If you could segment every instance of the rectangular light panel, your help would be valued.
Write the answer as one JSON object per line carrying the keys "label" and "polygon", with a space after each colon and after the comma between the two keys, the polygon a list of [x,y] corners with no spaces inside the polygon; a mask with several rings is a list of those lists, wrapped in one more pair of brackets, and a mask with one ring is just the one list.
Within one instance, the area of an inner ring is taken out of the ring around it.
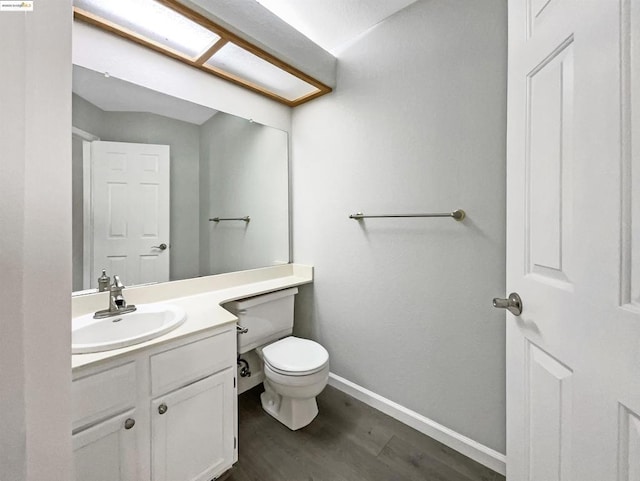
{"label": "rectangular light panel", "polygon": [[319,91],[318,88],[230,42],[209,59],[205,64],[241,78],[270,91],[288,100],[292,101],[302,97]]}
{"label": "rectangular light panel", "polygon": [[221,38],[211,31],[193,22],[171,9],[160,4],[153,0],[74,0],[74,5],[129,30],[190,57],[195,58]]}

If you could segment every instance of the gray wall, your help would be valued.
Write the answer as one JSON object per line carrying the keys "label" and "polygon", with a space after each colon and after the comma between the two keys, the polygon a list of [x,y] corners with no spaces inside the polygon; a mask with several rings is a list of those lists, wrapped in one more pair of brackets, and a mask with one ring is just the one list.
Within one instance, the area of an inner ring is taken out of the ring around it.
{"label": "gray wall", "polygon": [[[170,188],[171,194],[170,209],[171,227],[170,231],[171,243],[170,278],[179,279],[195,277],[199,275],[199,145],[199,125],[192,124],[149,113],[123,112],[104,112],[77,95],[73,95],[73,125],[98,136],[105,141],[114,141],[170,145],[171,179]],[[77,180],[82,178],[82,161],[81,142],[75,140],[73,153],[74,175],[74,289],[78,289],[82,282],[82,264],[75,261],[81,257],[82,235],[82,189],[77,187]]]}
{"label": "gray wall", "polygon": [[[72,140],[72,240],[73,291],[83,290],[83,263],[84,259],[83,252],[84,237],[83,199],[83,140],[73,135]],[[73,125],[89,133],[96,135],[103,130],[104,112],[94,105],[73,93],[72,98],[72,113]]]}
{"label": "gray wall", "polygon": [[[201,205],[208,209],[201,216],[202,221],[201,254],[201,271],[213,274],[254,268],[288,262],[288,141],[286,132],[251,122],[245,119],[219,112],[201,126]],[[241,217],[248,215],[252,218],[249,223],[234,221],[216,223],[205,220],[211,217]]]}
{"label": "gray wall", "polygon": [[[505,452],[504,314],[491,308],[491,298],[505,292],[505,246],[506,0],[422,0],[382,22],[344,51],[339,58],[337,89],[332,94],[296,108],[293,114],[292,153],[293,157],[294,261],[315,265],[314,286],[302,288],[297,304],[296,333],[317,339],[329,349],[333,372],[500,452]],[[358,210],[371,213],[397,213],[449,211],[458,208],[466,209],[469,218],[460,224],[450,219],[371,219],[359,223],[347,217]]]}

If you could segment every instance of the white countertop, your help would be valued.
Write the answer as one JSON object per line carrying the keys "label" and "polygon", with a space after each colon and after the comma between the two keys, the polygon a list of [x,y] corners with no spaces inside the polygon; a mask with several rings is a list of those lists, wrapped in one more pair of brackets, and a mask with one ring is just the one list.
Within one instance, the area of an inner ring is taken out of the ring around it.
{"label": "white countertop", "polygon": [[[148,341],[123,348],[96,353],[71,355],[71,360],[73,369],[116,357],[159,344],[164,343],[208,329],[235,322],[238,318],[219,305],[227,302],[313,282],[313,267],[295,264],[285,265],[170,282],[154,285],[127,288],[123,293],[129,304],[141,304],[157,302],[167,302],[180,306],[186,311],[187,319],[181,326],[164,335]],[[76,317],[105,308],[107,304],[107,293],[97,293],[72,298],[72,316]]]}

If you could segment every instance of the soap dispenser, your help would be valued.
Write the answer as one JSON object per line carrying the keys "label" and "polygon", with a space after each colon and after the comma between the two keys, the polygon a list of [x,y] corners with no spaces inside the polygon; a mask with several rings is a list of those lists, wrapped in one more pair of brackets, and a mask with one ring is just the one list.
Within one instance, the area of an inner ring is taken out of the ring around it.
{"label": "soap dispenser", "polygon": [[106,274],[106,270],[102,269],[102,274],[98,279],[98,291],[101,292],[109,290],[110,286],[110,279]]}

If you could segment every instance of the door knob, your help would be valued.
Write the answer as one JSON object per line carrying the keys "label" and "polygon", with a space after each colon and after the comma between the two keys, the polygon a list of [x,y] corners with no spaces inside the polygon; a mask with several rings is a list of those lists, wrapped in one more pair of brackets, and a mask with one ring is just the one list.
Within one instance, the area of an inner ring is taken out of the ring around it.
{"label": "door knob", "polygon": [[520,316],[523,310],[523,305],[522,301],[520,297],[517,293],[511,293],[507,299],[499,298],[493,298],[493,306],[496,308],[501,308],[509,310],[513,314],[516,316]]}
{"label": "door knob", "polygon": [[162,403],[158,408],[158,413],[162,415],[166,413],[168,409],[167,405],[164,403]]}
{"label": "door knob", "polygon": [[165,243],[161,243],[160,245],[156,246],[152,246],[152,248],[159,249],[163,251],[167,249],[167,244]]}

